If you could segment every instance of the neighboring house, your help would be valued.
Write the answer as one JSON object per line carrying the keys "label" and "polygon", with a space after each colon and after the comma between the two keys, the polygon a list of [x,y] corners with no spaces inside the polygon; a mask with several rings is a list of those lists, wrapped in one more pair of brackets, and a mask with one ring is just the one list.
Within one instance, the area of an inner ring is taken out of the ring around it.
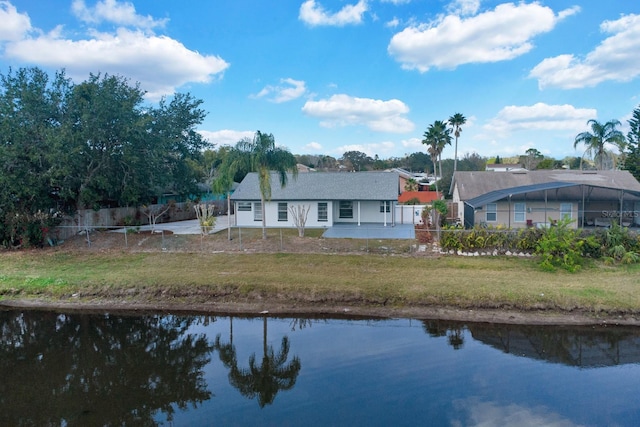
{"label": "neighboring house", "polygon": [[[395,224],[395,206],[398,200],[399,188],[398,174],[393,172],[367,172],[345,173],[317,172],[319,173],[301,173],[295,178],[289,174],[287,185],[281,188],[279,175],[271,173],[271,200],[265,203],[266,221],[267,227],[295,227],[290,208],[304,207],[308,212],[306,227],[312,228],[329,227],[336,223],[374,223],[386,226]],[[235,206],[235,225],[243,227],[256,227],[261,226],[263,208],[261,202],[258,174],[249,173],[230,197]]]}
{"label": "neighboring house", "polygon": [[539,170],[496,173],[488,171],[472,172],[456,172],[453,184],[453,202],[457,203],[461,222],[468,228],[477,225],[502,225],[512,228],[532,226],[546,227],[563,218],[574,220],[573,227],[594,226],[609,226],[614,221],[624,226],[640,226],[640,183],[627,171],[586,171],[564,170]]}
{"label": "neighboring house", "polygon": [[305,173],[312,172],[316,172],[316,169],[310,167],[306,165],[299,163],[296,166],[299,173]]}
{"label": "neighboring house", "polygon": [[406,170],[402,168],[393,168],[386,171],[395,172],[399,174],[400,191],[401,193],[405,191],[406,182],[410,179],[414,179],[418,184],[420,191],[428,191],[430,186],[434,184],[436,180],[433,176],[430,177],[427,173],[417,172],[411,172]]}
{"label": "neighboring house", "polygon": [[528,170],[521,164],[487,164],[485,168],[486,171],[504,172],[513,171],[523,171]]}

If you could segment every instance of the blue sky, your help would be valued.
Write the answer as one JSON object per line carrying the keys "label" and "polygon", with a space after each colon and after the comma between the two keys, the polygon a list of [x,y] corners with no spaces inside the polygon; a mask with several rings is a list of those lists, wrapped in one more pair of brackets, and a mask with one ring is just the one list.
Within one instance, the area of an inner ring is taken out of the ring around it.
{"label": "blue sky", "polygon": [[[471,0],[193,0],[182,2],[171,0],[58,0],[54,1],[0,0],[0,72],[6,74],[10,68],[36,66],[52,72],[63,68],[78,83],[98,72],[121,75],[141,84],[150,103],[174,91],[189,92],[204,101],[203,108],[210,113],[199,130],[215,145],[231,145],[258,130],[274,134],[277,143],[297,154],[326,154],[339,158],[345,151],[356,150],[384,158],[401,156],[426,149],[420,142],[428,125],[460,112],[468,118],[459,141],[459,155],[473,151],[485,156],[515,157],[532,147],[551,157],[582,156],[583,148],[573,149],[575,135],[587,129],[586,120],[621,120],[626,135],[628,119],[640,103],[640,3],[634,0],[582,1],[560,0],[511,2]],[[444,158],[453,158],[453,146],[442,153]]]}

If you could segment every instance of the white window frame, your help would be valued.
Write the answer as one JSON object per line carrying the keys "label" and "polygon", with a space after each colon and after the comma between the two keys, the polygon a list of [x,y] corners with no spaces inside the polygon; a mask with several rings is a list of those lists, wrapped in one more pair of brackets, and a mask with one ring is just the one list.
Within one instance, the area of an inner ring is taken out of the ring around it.
{"label": "white window frame", "polygon": [[262,213],[262,203],[260,202],[255,202],[254,204],[253,202],[254,217],[254,221],[262,221],[263,216]]}
{"label": "white window frame", "polygon": [[252,211],[252,206],[251,202],[238,202],[237,207],[238,205],[238,211],[248,211],[248,212]]}
{"label": "white window frame", "polygon": [[386,209],[386,213],[390,213],[391,211],[391,202],[389,201],[381,201],[380,204],[380,213],[384,213]]}
{"label": "white window frame", "polygon": [[522,223],[526,222],[526,203],[522,202],[518,202],[514,203],[514,222],[518,223]]}
{"label": "white window frame", "polygon": [[[339,204],[339,218],[344,219],[353,219],[353,201],[340,201]],[[344,214],[343,216],[343,212],[344,210]]]}
{"label": "white window frame", "polygon": [[328,220],[328,203],[326,202],[319,202],[317,206],[318,212],[317,211],[318,217],[318,222],[327,222]]}
{"label": "white window frame", "polygon": [[286,202],[279,202],[278,205],[278,221],[282,222],[283,220],[284,222],[288,221],[288,207]]}
{"label": "white window frame", "polygon": [[[497,222],[497,204],[495,203],[489,203],[484,207],[486,208],[485,217],[485,221],[488,222]],[[490,219],[490,214],[492,214],[494,219]]]}
{"label": "white window frame", "polygon": [[568,217],[571,221],[573,218],[573,203],[560,203],[560,219],[562,220]]}

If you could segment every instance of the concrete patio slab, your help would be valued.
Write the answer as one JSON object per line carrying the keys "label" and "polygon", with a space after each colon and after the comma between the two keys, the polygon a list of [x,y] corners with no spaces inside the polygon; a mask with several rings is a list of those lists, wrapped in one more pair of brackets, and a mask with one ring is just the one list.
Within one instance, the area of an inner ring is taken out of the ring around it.
{"label": "concrete patio slab", "polygon": [[415,239],[415,232],[414,225],[410,224],[400,224],[384,226],[380,224],[367,223],[363,223],[359,226],[352,223],[337,223],[324,232],[323,237],[328,238],[343,238],[366,239]]}

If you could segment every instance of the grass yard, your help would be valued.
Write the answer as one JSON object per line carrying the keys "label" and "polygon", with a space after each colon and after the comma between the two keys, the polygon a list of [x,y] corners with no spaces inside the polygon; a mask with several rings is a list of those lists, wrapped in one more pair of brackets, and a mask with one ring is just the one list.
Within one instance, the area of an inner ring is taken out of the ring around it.
{"label": "grass yard", "polygon": [[94,251],[49,251],[4,252],[0,254],[0,301],[33,300],[82,304],[104,302],[163,306],[167,304],[189,306],[223,303],[276,303],[283,307],[298,307],[339,306],[398,309],[410,307],[445,307],[469,310],[496,310],[545,311],[568,314],[577,312],[592,315],[640,315],[639,266],[592,266],[575,273],[542,271],[532,259],[513,257],[425,257],[372,254],[276,253],[217,253]]}

